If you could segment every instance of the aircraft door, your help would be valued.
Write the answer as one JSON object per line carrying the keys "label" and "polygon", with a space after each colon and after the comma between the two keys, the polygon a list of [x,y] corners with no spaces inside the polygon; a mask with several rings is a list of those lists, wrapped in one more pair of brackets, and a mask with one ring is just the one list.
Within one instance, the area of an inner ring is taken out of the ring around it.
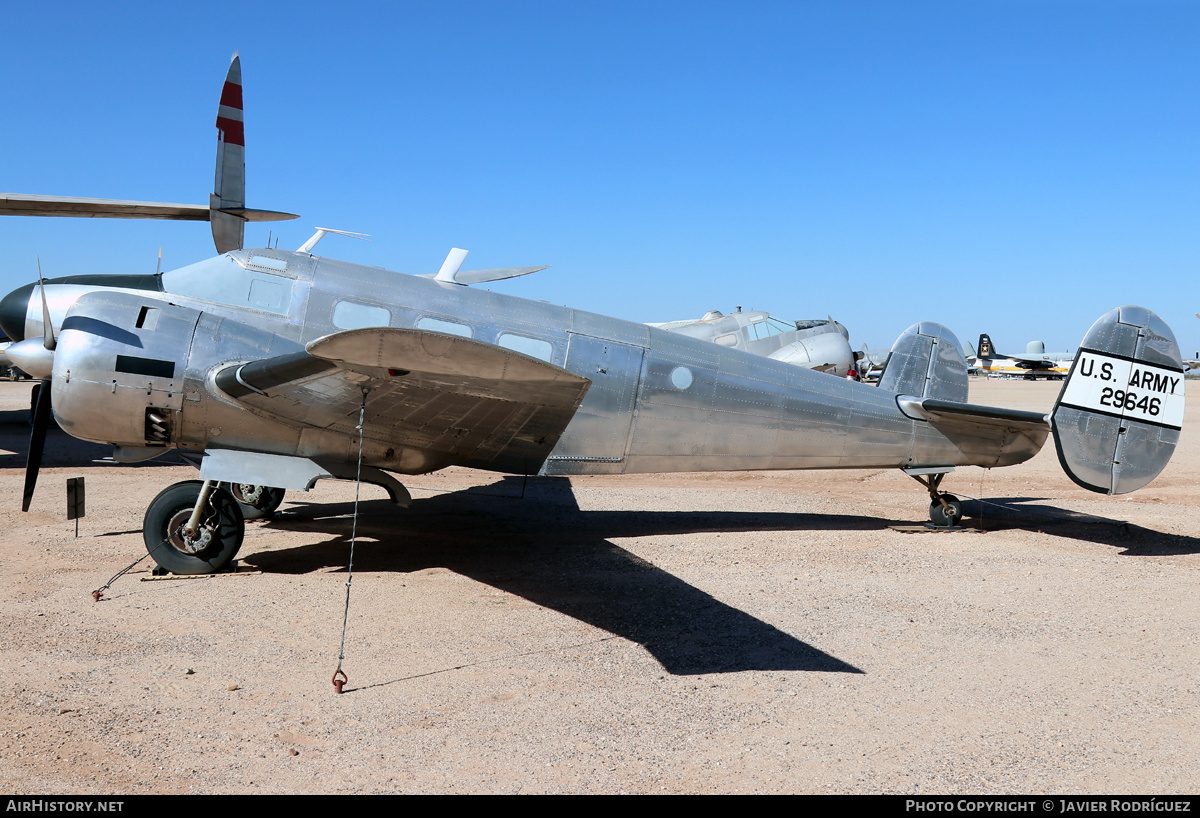
{"label": "aircraft door", "polygon": [[546,463],[544,474],[559,474],[620,471],[619,466],[603,467],[603,463],[618,464],[624,460],[630,433],[644,351],[640,347],[573,333],[570,338],[565,369],[593,381],[584,401],[564,432]]}

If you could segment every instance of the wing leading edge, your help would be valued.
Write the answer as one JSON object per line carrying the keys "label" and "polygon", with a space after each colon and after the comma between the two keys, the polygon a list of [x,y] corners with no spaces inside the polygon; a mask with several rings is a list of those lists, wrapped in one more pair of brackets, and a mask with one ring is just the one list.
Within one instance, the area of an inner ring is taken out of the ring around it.
{"label": "wing leading edge", "polygon": [[363,438],[386,445],[393,456],[377,466],[401,472],[425,472],[453,464],[513,473],[536,473],[582,402],[591,381],[530,356],[479,341],[435,332],[401,328],[369,328],[336,333],[310,342],[302,352],[227,367],[216,374],[215,383],[228,397],[269,416],[355,439],[359,410],[366,391]]}

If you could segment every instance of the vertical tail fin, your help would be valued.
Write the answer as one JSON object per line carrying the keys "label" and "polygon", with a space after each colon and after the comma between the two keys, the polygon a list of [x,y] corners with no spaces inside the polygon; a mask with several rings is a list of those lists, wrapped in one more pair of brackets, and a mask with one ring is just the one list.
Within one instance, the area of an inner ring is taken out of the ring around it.
{"label": "vertical tail fin", "polygon": [[992,358],[995,354],[989,334],[981,334],[978,339],[978,358],[986,360]]}
{"label": "vertical tail fin", "polygon": [[1084,338],[1052,414],[1052,426],[1061,465],[1074,482],[1087,489],[1108,494],[1125,494],[1149,483],[1166,467],[1178,440],[1184,413],[1184,371],[1178,345],[1170,328],[1153,312],[1137,306],[1122,306],[1107,313],[1095,322]]}
{"label": "vertical tail fin", "polygon": [[219,254],[243,247],[245,219],[233,211],[245,210],[245,144],[240,56],[236,52],[228,70],[222,90],[216,121],[218,133],[214,192],[210,197],[210,219],[214,242]]}
{"label": "vertical tail fin", "polygon": [[892,348],[879,383],[879,389],[919,398],[934,398],[959,402],[967,401],[968,387],[967,368],[958,340],[948,328],[932,322],[922,322],[912,326],[899,337]]}

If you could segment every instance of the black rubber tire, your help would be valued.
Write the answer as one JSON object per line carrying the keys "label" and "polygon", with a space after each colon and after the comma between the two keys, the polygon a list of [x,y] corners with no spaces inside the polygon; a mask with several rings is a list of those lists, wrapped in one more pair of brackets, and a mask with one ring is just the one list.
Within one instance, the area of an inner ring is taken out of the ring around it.
{"label": "black rubber tire", "polygon": [[962,505],[958,498],[945,493],[942,497],[950,507],[949,513],[941,502],[936,500],[930,504],[930,519],[938,527],[949,527],[958,525],[962,517]]}
{"label": "black rubber tire", "polygon": [[204,550],[194,554],[187,553],[172,542],[171,524],[174,519],[176,531],[188,518],[178,519],[181,515],[190,515],[203,485],[202,481],[194,480],[176,483],[160,492],[148,506],[144,520],[143,535],[148,552],[161,567],[174,574],[187,575],[211,574],[221,571],[231,563],[242,544],[245,528],[240,506],[228,492],[218,486],[210,493],[207,513],[200,524],[210,529],[212,540]]}
{"label": "black rubber tire", "polygon": [[240,487],[246,484],[222,483],[221,487],[230,492],[241,508],[245,520],[256,520],[270,517],[283,501],[285,493],[285,489],[264,486],[261,495],[256,503],[250,503],[243,500],[243,494]]}

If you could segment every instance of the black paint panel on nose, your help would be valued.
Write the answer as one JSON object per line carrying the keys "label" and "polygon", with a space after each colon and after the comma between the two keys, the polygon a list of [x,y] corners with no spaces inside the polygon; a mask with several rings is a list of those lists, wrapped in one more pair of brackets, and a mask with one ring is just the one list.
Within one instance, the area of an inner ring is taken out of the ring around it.
{"label": "black paint panel on nose", "polygon": [[5,296],[0,302],[0,329],[13,341],[24,340],[26,316],[29,301],[36,284],[31,283],[14,290]]}
{"label": "black paint panel on nose", "polygon": [[[116,287],[157,292],[163,292],[162,275],[136,274],[80,274],[53,278],[44,280],[46,284],[62,284],[91,285],[99,287]],[[37,284],[31,283],[13,291],[0,300],[0,327],[9,338],[14,341],[24,340],[26,315],[30,298]]]}

